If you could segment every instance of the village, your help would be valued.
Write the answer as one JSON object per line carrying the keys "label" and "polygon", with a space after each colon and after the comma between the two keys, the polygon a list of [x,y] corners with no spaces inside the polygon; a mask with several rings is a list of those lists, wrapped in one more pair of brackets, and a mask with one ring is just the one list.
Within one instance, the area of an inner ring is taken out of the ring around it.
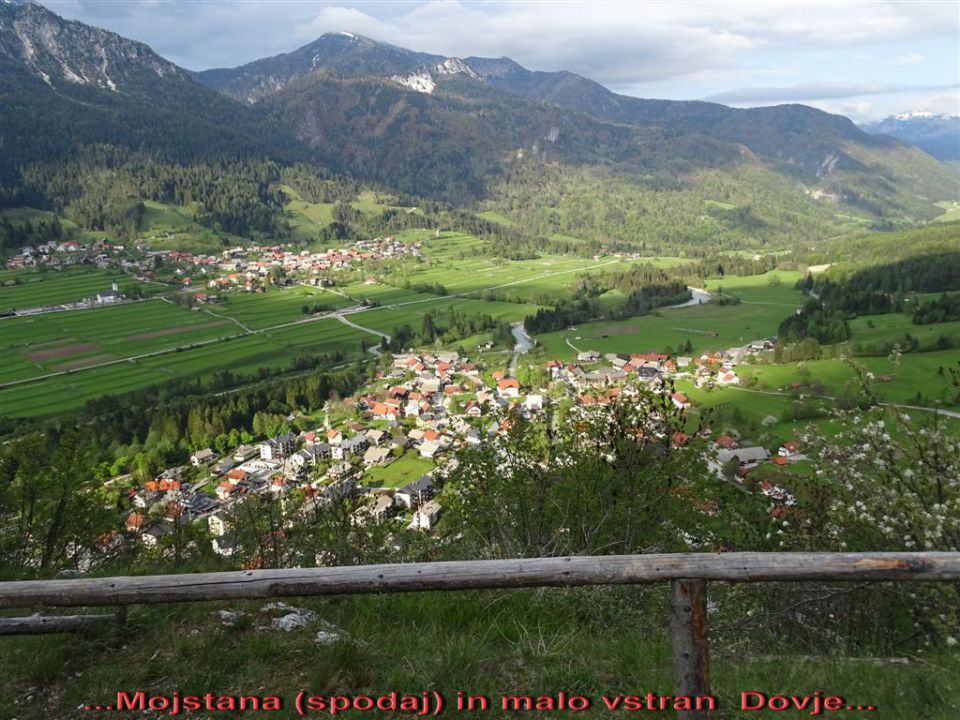
{"label": "village", "polygon": [[[35,269],[53,271],[82,267],[121,272],[132,281],[159,285],[168,293],[201,287],[211,290],[263,291],[268,285],[285,286],[294,284],[296,278],[308,285],[327,287],[336,284],[331,274],[359,270],[372,261],[421,256],[421,242],[407,243],[391,237],[355,241],[348,246],[330,248],[320,251],[294,250],[278,245],[235,246],[218,254],[196,254],[184,251],[152,249],[145,241],[138,241],[129,247],[102,239],[90,242],[55,241],[24,247],[5,261],[8,270]],[[11,309],[7,315],[33,315],[47,312],[86,309],[132,301],[114,283],[94,295],[74,301]],[[202,292],[193,297],[198,303],[214,301],[217,296]],[[6,280],[6,286],[15,287],[17,280]]]}
{"label": "village", "polygon": [[[207,529],[215,553],[228,558],[238,552],[233,516],[246,500],[267,493],[283,506],[287,523],[304,522],[344,498],[354,502],[353,522],[361,525],[390,523],[413,532],[431,532],[442,519],[443,508],[437,497],[445,478],[458,466],[458,451],[497,439],[508,431],[513,417],[535,419],[548,405],[565,406],[565,412],[585,415],[620,402],[633,402],[645,388],[678,411],[688,411],[692,403],[684,393],[672,389],[674,379],[694,380],[698,386],[737,384],[736,366],[746,353],[767,351],[766,340],[730,354],[706,352],[700,356],[671,358],[663,353],[613,354],[582,353],[576,362],[548,361],[539,376],[545,378],[541,387],[525,386],[502,370],[489,371],[456,352],[393,354],[389,365],[355,395],[339,402],[350,411],[334,421],[326,407],[322,423],[313,429],[291,432],[240,445],[220,454],[206,447],[192,453],[189,465],[167,469],[151,481],[128,490],[129,512],[121,530],[97,541],[103,549],[131,540],[154,548],[183,523],[200,523]],[[753,470],[764,465],[785,466],[804,458],[796,441],[771,449],[753,445],[743,438],[707,432],[707,466],[720,482],[732,482],[748,492],[745,480]],[[752,490],[769,498],[771,518],[787,515],[796,501],[788,490],[765,479]],[[675,431],[659,439],[684,452],[693,439],[684,431]]]}

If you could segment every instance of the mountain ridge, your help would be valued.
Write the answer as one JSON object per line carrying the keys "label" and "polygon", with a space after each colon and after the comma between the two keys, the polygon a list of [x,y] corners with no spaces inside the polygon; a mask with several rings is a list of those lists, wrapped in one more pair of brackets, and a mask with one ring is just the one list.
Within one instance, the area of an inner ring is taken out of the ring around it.
{"label": "mountain ridge", "polygon": [[[414,196],[470,205],[503,201],[510,181],[535,182],[521,166],[536,163],[601,180],[617,196],[621,184],[657,194],[684,191],[704,183],[705,173],[714,173],[739,185],[742,172],[773,208],[771,186],[785,207],[804,197],[803,207],[819,218],[834,212],[810,204],[835,203],[886,223],[931,218],[941,211],[933,202],[947,198],[957,181],[939,162],[894,139],[866,134],[848,119],[796,104],[743,110],[700,101],[647,100],[619,95],[576,73],[529,71],[508,58],[451,58],[409,50],[349,33],[327,34],[293,51],[240,66],[194,73],[167,61],[144,44],[61,17],[36,4],[3,3],[0,12],[0,178],[15,179],[24,166],[37,161],[55,162],[87,144],[113,145],[178,163],[255,157],[287,164],[302,161]],[[524,201],[546,203],[534,193]]]}
{"label": "mountain ridge", "polygon": [[149,46],[112,32],[60,17],[36,2],[2,2],[0,8],[0,180],[16,178],[24,164],[68,155],[82,145],[111,144],[153,153],[183,163],[199,158],[256,156],[290,160],[310,157],[309,149],[275,131],[251,110],[194,80],[190,73],[154,52]]}
{"label": "mountain ridge", "polygon": [[884,134],[916,145],[932,156],[944,161],[960,161],[960,115],[919,111],[913,111],[896,114],[875,122],[866,123],[861,126],[865,131],[874,134]]}

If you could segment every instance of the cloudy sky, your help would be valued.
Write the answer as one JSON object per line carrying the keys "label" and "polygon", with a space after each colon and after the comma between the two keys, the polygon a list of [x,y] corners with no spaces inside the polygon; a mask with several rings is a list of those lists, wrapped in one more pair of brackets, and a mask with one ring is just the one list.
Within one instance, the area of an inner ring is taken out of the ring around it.
{"label": "cloudy sky", "polygon": [[769,0],[758,2],[474,2],[462,0],[395,2],[244,0],[41,0],[54,12],[146,42],[162,55],[189,69],[227,67],[295,49],[327,31],[349,31],[412,49],[450,56],[509,56],[532,70],[570,70],[591,78],[620,93],[644,97],[715,100],[729,105],[748,106],[800,102],[865,120],[909,110],[960,113],[960,2],[891,1],[825,2]]}

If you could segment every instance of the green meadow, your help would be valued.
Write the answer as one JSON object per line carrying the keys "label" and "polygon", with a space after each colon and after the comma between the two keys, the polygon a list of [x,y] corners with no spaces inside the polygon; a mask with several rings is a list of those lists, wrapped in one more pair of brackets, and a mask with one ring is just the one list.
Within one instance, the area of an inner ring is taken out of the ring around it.
{"label": "green meadow", "polygon": [[223,302],[210,304],[207,308],[210,312],[233,319],[254,330],[266,328],[303,319],[308,316],[303,311],[303,306],[322,305],[336,310],[355,303],[323,288],[298,285],[290,288],[270,288],[264,293],[231,292],[221,294]]}
{"label": "green meadow", "polygon": [[434,468],[433,462],[420,456],[414,451],[408,451],[404,456],[384,466],[375,466],[367,470],[364,475],[364,485],[392,488],[399,488],[417,479]]}
{"label": "green meadow", "polygon": [[[155,292],[165,288],[157,284],[142,283],[127,275],[117,271],[74,266],[60,270],[37,271],[33,270],[0,270],[0,311],[19,308],[31,308],[78,301],[95,296],[99,291],[110,290],[114,281],[123,289],[135,286],[146,292]],[[11,281],[17,282],[12,287],[4,284]]]}
{"label": "green meadow", "polygon": [[[73,371],[38,381],[3,387],[0,391],[0,407],[5,415],[13,417],[48,415],[76,409],[88,400],[107,394],[121,394],[177,378],[203,377],[224,370],[250,374],[261,368],[286,369],[296,357],[307,355],[315,356],[342,351],[347,359],[359,357],[361,341],[368,347],[376,340],[373,336],[345,325],[332,318],[322,318],[279,329],[237,337],[238,328],[231,323],[211,330],[222,333],[203,345],[190,346],[189,341],[201,341],[202,334],[190,333],[190,326],[181,326],[185,333],[167,337],[163,350],[173,350],[156,356]],[[88,336],[111,348],[120,343],[92,334]],[[21,379],[4,369],[4,381]],[[135,353],[131,351],[124,354],[118,349],[113,359],[128,357]],[[211,316],[183,311],[209,321]],[[12,356],[10,350],[4,347],[4,357]],[[29,377],[38,373],[27,374],[20,372],[21,376]]]}
{"label": "green meadow", "polygon": [[595,350],[602,353],[678,350],[689,340],[696,352],[723,350],[776,334],[780,323],[791,310],[802,303],[803,295],[792,286],[802,276],[799,272],[773,271],[761,276],[709,279],[704,283],[709,291],[742,298],[740,304],[724,305],[708,303],[680,308],[663,308],[651,314],[620,321],[584,323],[572,330],[558,331],[536,336],[546,356],[558,359],[573,359],[579,350]]}

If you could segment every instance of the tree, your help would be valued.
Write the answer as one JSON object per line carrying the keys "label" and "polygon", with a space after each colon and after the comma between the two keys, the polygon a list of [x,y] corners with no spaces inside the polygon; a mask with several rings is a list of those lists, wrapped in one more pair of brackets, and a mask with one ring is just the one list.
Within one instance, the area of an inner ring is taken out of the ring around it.
{"label": "tree", "polygon": [[556,422],[547,409],[542,420],[529,421],[509,413],[495,418],[508,423],[509,429],[490,443],[461,453],[459,466],[446,478],[441,503],[449,510],[444,522],[452,548],[471,557],[522,557],[585,554],[629,553],[686,547],[680,535],[701,536],[705,516],[690,506],[688,497],[708,498],[717,490],[717,482],[708,480],[700,454],[691,447],[680,448],[657,440],[661,432],[669,439],[682,428],[684,417],[668,400],[638,388],[639,398],[590,411],[568,406],[564,422]]}

